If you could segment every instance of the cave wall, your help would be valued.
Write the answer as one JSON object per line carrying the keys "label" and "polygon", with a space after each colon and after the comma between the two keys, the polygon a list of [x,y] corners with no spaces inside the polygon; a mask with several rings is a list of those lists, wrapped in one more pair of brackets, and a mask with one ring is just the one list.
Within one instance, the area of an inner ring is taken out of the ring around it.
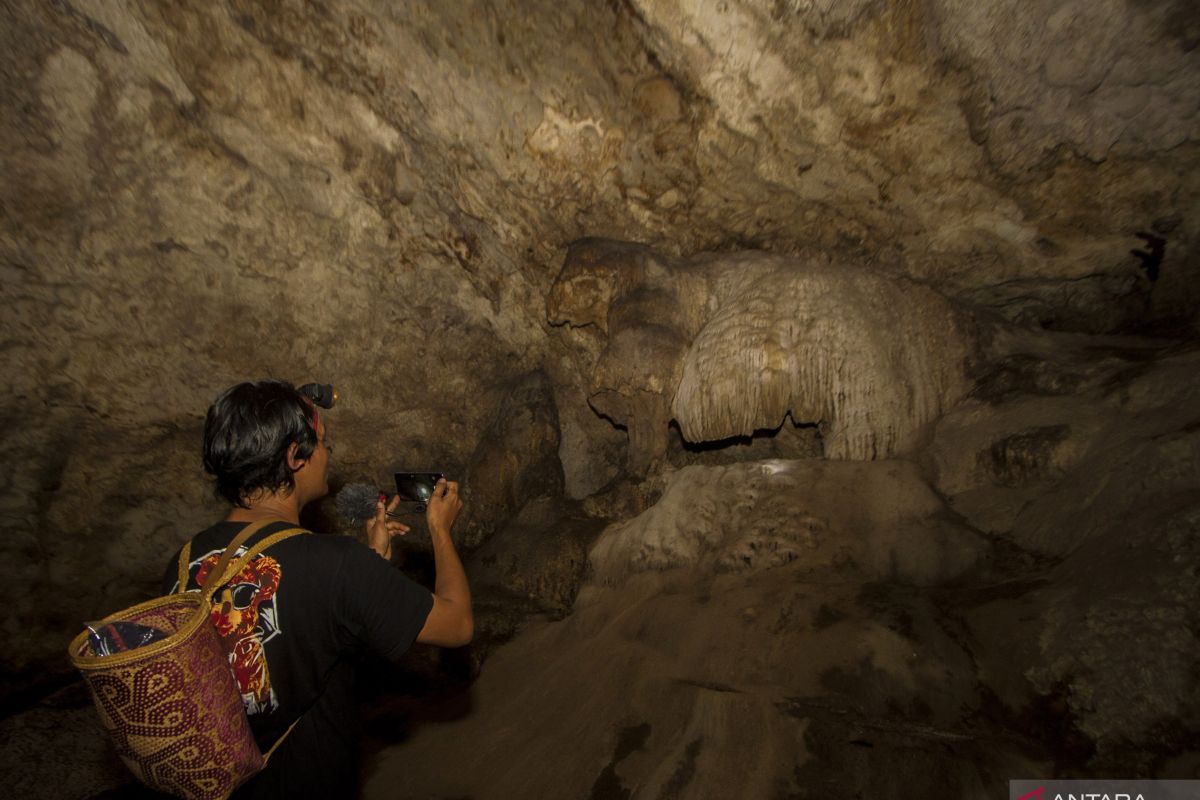
{"label": "cave wall", "polygon": [[[1101,331],[1173,316],[1193,319],[1196,185],[1189,173],[1196,159],[1198,22],[1187,2],[907,2],[733,2],[634,2],[647,43],[662,64],[708,111],[697,121],[695,157],[702,180],[686,212],[720,230],[736,220],[739,240],[781,251],[815,242],[825,249],[852,250],[1032,323]],[[1138,230],[1168,238],[1173,266],[1154,287],[1129,253]]]}
{"label": "cave wall", "polygon": [[[830,252],[856,267],[930,284],[946,295],[1027,324],[1092,331],[1188,329],[1196,323],[1197,27],[1186,2],[735,2],[482,2],[478,3],[120,2],[57,0],[6,4],[0,11],[0,276],[6,301],[3,445],[12,465],[0,485],[6,637],[32,642],[3,656],[7,676],[31,675],[60,660],[64,629],[152,590],[161,553],[216,514],[196,458],[204,408],[223,386],[250,376],[337,382],[344,401],[330,416],[339,470],[349,478],[382,479],[387,466],[414,461],[466,470],[519,377],[544,369],[557,407],[564,492],[584,499],[622,474],[626,437],[587,407],[588,381],[602,345],[586,330],[550,329],[545,303],[569,242],[588,235],[651,243],[669,255],[756,249],[787,257]],[[1165,240],[1160,259],[1139,230]]]}
{"label": "cave wall", "polygon": [[536,621],[487,661],[459,718],[419,721],[399,745],[382,748],[364,791],[368,798],[393,796],[399,785],[411,796],[700,798],[743,797],[997,798],[1015,776],[1196,779],[1200,772],[1197,700],[1200,549],[1200,350],[1152,340],[1007,331],[989,341],[977,390],[938,422],[927,445],[910,458],[886,460],[771,459],[666,469],[663,493],[652,507],[609,524],[588,550],[588,570],[568,618]]}

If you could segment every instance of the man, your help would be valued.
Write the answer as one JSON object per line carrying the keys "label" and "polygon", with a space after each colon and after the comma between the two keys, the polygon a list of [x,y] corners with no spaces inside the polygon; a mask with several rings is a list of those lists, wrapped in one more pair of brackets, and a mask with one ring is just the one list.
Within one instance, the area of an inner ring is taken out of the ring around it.
{"label": "man", "polygon": [[[295,722],[263,771],[235,793],[238,798],[344,797],[354,795],[357,778],[357,725],[353,694],[353,665],[357,655],[370,651],[395,660],[415,641],[449,647],[465,645],[474,634],[468,583],[449,534],[462,504],[455,481],[439,481],[426,512],[437,572],[433,594],[390,566],[392,536],[405,534],[409,528],[386,517],[399,501],[377,503],[375,517],[366,523],[368,548],[350,537],[303,534],[279,541],[250,562],[215,593],[213,619],[227,652],[260,750],[266,753]],[[188,547],[187,590],[197,590],[229,542],[250,523],[268,522],[245,543],[248,548],[273,533],[297,526],[302,507],[328,493],[327,476],[331,449],[324,421],[316,408],[291,385],[277,380],[238,384],[224,392],[207,411],[204,439],[204,466],[215,479],[215,491],[232,505],[224,520],[194,536]],[[180,550],[169,563],[164,583],[170,592],[178,589]]]}

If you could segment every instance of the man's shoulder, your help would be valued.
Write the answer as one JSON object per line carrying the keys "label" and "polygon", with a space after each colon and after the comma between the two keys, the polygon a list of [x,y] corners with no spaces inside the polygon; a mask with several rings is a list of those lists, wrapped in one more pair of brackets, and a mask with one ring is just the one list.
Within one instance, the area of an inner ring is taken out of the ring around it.
{"label": "man's shoulder", "polygon": [[[348,536],[315,532],[303,527],[303,532],[271,544],[259,555],[267,555],[316,572],[339,572],[348,558],[362,555],[357,551],[366,549],[365,545]],[[194,568],[206,559],[211,559],[222,553],[235,536],[244,528],[245,523],[221,521],[198,532],[184,544],[188,549],[188,563]],[[272,536],[298,526],[282,521],[268,525],[253,535],[241,550],[257,547]],[[178,562],[183,550],[182,546],[175,549],[168,564],[168,577],[176,574]]]}
{"label": "man's shoulder", "polygon": [[[336,567],[350,554],[365,546],[352,537],[333,533],[323,533],[284,522],[278,522],[267,526],[250,538],[244,547],[249,548],[261,547],[268,538],[298,528],[301,532],[268,545],[263,552],[277,555],[281,558],[313,560],[316,566]],[[222,549],[237,533],[236,527],[231,533],[227,529],[219,531],[215,538],[208,539],[207,543]],[[194,543],[202,542],[209,529],[193,538]],[[197,553],[193,544],[193,555]]]}
{"label": "man's shoulder", "polygon": [[327,561],[336,562],[345,558],[347,554],[363,546],[351,537],[337,534],[315,532],[305,528],[304,533],[284,540],[273,546],[271,550],[304,557]]}
{"label": "man's shoulder", "polygon": [[[246,569],[286,574],[291,585],[329,590],[339,586],[353,586],[356,590],[396,581],[402,575],[355,537],[333,533],[317,533],[305,528],[303,533],[275,542],[253,559]],[[211,567],[232,540],[244,527],[246,523],[221,521],[195,534],[187,543],[188,590],[194,590],[201,584],[206,562]],[[181,547],[176,549],[166,565],[161,584],[163,593],[179,592],[179,562],[183,554]],[[267,526],[249,539],[248,546],[253,547],[268,537],[298,526],[281,521]]]}
{"label": "man's shoulder", "polygon": [[331,579],[337,576],[361,576],[364,571],[373,572],[380,566],[388,564],[366,545],[352,536],[334,533],[319,533],[306,530],[304,534],[293,536],[275,544],[265,551],[266,555],[274,557],[283,565],[302,569],[308,573],[324,575]]}

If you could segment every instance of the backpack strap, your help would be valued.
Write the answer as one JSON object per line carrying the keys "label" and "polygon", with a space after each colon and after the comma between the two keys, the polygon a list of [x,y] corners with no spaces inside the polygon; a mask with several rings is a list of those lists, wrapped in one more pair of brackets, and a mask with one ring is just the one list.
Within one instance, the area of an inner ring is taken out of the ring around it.
{"label": "backpack strap", "polygon": [[[254,558],[270,547],[284,540],[297,535],[309,533],[306,529],[296,527],[274,533],[252,546],[225,569],[221,580],[210,588],[209,582],[216,569],[206,579],[204,590],[205,599],[211,599],[217,588],[229,581],[236,575]],[[233,541],[227,550],[233,549]]]}
{"label": "backpack strap", "polygon": [[[187,540],[179,553],[177,570],[178,592],[185,592],[190,578],[190,557],[192,540]],[[227,547],[222,556],[223,562],[226,554],[231,554],[256,532],[271,521],[268,520],[250,524],[233,539]],[[297,528],[293,528],[273,535],[262,542],[253,549],[252,555],[256,555],[268,547],[277,542],[303,531]],[[221,575],[230,571],[227,565],[225,569],[214,569],[210,576]],[[243,564],[232,571],[234,575],[245,565]],[[222,563],[218,562],[217,568],[221,567]],[[279,535],[286,532],[286,536]]]}
{"label": "backpack strap", "polygon": [[303,712],[285,731],[270,748],[267,752],[263,754],[263,762],[266,764],[274,752],[283,742],[296,726],[303,717]]}
{"label": "backpack strap", "polygon": [[189,578],[189,570],[191,546],[191,541],[190,539],[184,543],[180,553],[178,563],[178,592],[182,593],[186,591]]}
{"label": "backpack strap", "polygon": [[[267,525],[276,520],[267,519],[248,524],[231,540],[223,552],[214,569],[210,571],[201,587],[202,596],[206,601],[210,599],[220,585],[226,582],[225,574],[238,548],[254,534]],[[202,605],[201,613],[204,613]]]}
{"label": "backpack strap", "polygon": [[244,568],[249,561],[271,546],[283,540],[299,534],[308,533],[305,529],[297,527],[275,533],[258,542],[239,557],[235,557],[237,549],[256,533],[267,525],[278,520],[267,519],[250,524],[229,543],[215,567],[207,576],[201,589],[202,597],[208,602],[218,589]]}

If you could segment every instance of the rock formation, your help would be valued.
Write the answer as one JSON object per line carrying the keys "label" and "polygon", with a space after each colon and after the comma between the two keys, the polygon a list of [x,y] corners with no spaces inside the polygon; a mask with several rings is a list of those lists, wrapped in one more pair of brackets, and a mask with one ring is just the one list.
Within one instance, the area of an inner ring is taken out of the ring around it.
{"label": "rock formation", "polygon": [[966,360],[973,347],[965,316],[934,291],[909,281],[843,265],[804,262],[763,254],[707,255],[690,260],[666,259],[630,244],[586,240],[574,244],[551,291],[547,309],[552,324],[596,327],[605,341],[591,377],[591,405],[630,433],[630,470],[642,474],[666,453],[668,421],[677,422],[684,437],[691,442],[719,441],[779,427],[788,416],[796,423],[821,423],[826,456],[833,458],[882,459],[910,447],[923,427],[954,405],[967,389]]}
{"label": "rock formation", "polygon": [[[424,725],[403,746],[386,749],[366,793],[381,798],[401,782],[410,796],[726,797],[743,796],[995,797],[1013,775],[1194,776],[1200,765],[1196,725],[1198,498],[1196,409],[1200,407],[1200,385],[1181,376],[1200,366],[1198,350],[1161,350],[1163,342],[997,335],[987,356],[994,368],[978,392],[939,422],[921,461],[765,461],[724,466],[690,466],[668,474],[661,500],[638,516],[610,524],[590,549],[591,573],[565,621],[536,623],[488,661],[475,686],[473,713],[453,725]],[[1015,391],[1011,371],[1043,377]],[[461,768],[448,775],[439,765],[453,759]]]}

